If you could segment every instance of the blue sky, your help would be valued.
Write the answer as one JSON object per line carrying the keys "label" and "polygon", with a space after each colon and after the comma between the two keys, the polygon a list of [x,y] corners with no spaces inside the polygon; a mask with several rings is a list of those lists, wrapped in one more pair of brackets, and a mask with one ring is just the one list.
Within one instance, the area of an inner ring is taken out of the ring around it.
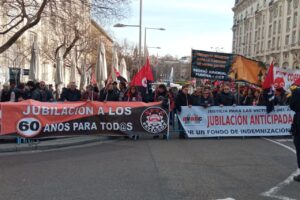
{"label": "blue sky", "polygon": [[[234,5],[234,0],[143,0],[143,27],[153,27],[158,28],[163,27],[167,31],[147,30],[147,45],[154,47],[160,46],[161,50],[153,49],[149,49],[150,55],[155,54],[162,55],[169,54],[180,57],[191,55],[191,49],[207,50],[211,50],[211,47],[223,47],[225,52],[231,52],[232,40],[232,33],[231,29],[233,21],[233,13],[231,9]],[[129,41],[138,44],[139,33],[138,28],[112,28],[110,29],[113,31],[114,37],[117,41],[121,41],[126,38]],[[127,24],[138,25],[139,21],[139,0],[132,0],[131,13],[126,19],[120,21],[119,23]],[[144,36],[144,28],[143,30],[143,38]]]}

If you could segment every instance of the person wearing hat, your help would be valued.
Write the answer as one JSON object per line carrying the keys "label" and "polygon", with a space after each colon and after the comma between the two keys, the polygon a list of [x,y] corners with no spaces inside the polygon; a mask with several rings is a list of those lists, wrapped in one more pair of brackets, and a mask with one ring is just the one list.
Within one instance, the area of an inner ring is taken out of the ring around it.
{"label": "person wearing hat", "polygon": [[[292,94],[290,98],[290,102],[289,103],[291,110],[295,111],[295,112],[292,125],[291,128],[291,132],[293,136],[295,148],[296,148],[297,162],[299,170],[300,168],[300,79],[299,79],[295,81],[295,83],[290,87]],[[300,174],[293,178],[294,180],[295,181],[300,182]]]}

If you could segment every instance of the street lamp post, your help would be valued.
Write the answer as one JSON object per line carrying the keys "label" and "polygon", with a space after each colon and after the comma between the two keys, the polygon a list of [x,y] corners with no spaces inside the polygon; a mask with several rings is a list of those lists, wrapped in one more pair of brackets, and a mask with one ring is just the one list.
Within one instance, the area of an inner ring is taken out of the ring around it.
{"label": "street lamp post", "polygon": [[157,49],[161,49],[161,47],[146,47],[148,48]]}
{"label": "street lamp post", "polygon": [[167,29],[163,28],[157,28],[145,27],[144,43],[144,56],[146,56],[147,46],[147,29],[157,30],[164,31]]}
{"label": "street lamp post", "polygon": [[119,24],[114,25],[114,27],[139,27],[139,51],[138,49],[139,53],[139,58],[138,56],[139,63],[138,61],[139,65],[138,67],[140,70],[141,66],[141,53],[142,43],[141,45],[142,41],[142,0],[140,0],[140,10],[139,25],[128,25],[117,23]]}
{"label": "street lamp post", "polygon": [[141,51],[142,35],[142,0],[140,0],[140,15],[139,30],[139,67],[137,68],[141,69]]}

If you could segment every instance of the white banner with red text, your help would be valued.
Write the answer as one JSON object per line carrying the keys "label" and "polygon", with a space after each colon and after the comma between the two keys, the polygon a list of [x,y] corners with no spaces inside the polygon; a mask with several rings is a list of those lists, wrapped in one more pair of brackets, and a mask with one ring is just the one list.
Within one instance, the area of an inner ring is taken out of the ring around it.
{"label": "white banner with red text", "polygon": [[281,106],[275,107],[275,110],[269,114],[266,113],[266,108],[258,106],[256,107],[251,106],[223,107],[215,107],[205,108],[198,106],[192,107],[182,107],[182,112],[178,117],[189,139],[190,138],[213,137],[228,137],[261,136],[285,136],[290,135],[290,129],[293,119],[294,112],[287,106]]}

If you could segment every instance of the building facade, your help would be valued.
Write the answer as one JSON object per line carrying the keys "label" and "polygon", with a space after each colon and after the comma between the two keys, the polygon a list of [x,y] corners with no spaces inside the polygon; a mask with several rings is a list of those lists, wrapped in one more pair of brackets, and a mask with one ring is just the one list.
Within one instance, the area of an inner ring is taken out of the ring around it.
{"label": "building facade", "polygon": [[274,61],[274,65],[276,66],[293,69],[299,68],[300,64],[300,9],[299,0],[236,0],[233,10],[234,14],[233,37],[233,53],[243,55],[247,57],[267,63]]}

